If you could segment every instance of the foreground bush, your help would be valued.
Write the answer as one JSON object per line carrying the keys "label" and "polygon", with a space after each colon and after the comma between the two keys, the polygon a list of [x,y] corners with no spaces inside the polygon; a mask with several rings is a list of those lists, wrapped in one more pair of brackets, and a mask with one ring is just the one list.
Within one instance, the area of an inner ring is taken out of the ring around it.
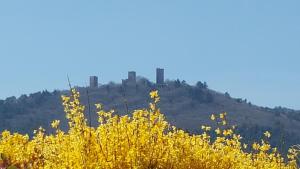
{"label": "foreground bush", "polygon": [[[297,149],[291,149],[288,157],[288,161],[284,161],[283,157],[278,153],[276,148],[271,148],[267,140],[270,135],[267,131],[265,134],[265,139],[251,145],[242,144],[240,136],[234,133],[234,127],[229,127],[226,123],[226,113],[211,116],[211,119],[218,123],[219,127],[213,130],[208,126],[202,126],[203,134],[199,135],[191,135],[170,125],[165,119],[156,105],[159,100],[157,91],[151,92],[150,95],[153,100],[148,109],[139,110],[135,110],[131,116],[126,115],[122,116],[114,115],[112,111],[107,112],[102,109],[102,105],[97,104],[99,126],[96,128],[89,126],[84,116],[84,108],[79,101],[79,93],[72,89],[72,93],[70,97],[63,96],[62,98],[67,118],[69,122],[69,129],[66,133],[59,129],[59,121],[54,121],[51,126],[56,129],[55,134],[50,135],[46,135],[44,129],[40,128],[31,140],[27,135],[13,134],[5,130],[1,135],[0,144],[0,168],[37,168],[54,169],[73,168],[78,169],[82,168],[87,169],[124,169],[143,168],[152,169],[156,168],[167,169],[206,169],[253,168],[298,168],[296,163],[297,153]],[[210,137],[211,133],[218,136],[214,139]]]}

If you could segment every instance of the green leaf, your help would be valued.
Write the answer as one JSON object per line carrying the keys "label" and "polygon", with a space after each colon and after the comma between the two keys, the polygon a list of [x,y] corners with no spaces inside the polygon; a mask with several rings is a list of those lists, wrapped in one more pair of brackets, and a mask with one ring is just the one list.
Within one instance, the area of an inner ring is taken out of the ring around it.
{"label": "green leaf", "polygon": [[0,153],[0,160],[5,161],[6,161],[7,158],[6,157],[4,154],[5,153]]}
{"label": "green leaf", "polygon": [[7,168],[8,169],[18,169],[16,166],[12,165]]}
{"label": "green leaf", "polygon": [[0,153],[0,160],[4,160],[5,158],[3,153]]}

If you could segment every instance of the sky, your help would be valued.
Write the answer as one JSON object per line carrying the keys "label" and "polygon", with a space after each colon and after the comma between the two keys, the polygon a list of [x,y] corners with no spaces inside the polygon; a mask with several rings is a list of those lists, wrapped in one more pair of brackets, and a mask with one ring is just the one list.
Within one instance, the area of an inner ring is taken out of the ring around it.
{"label": "sky", "polygon": [[68,89],[67,74],[73,85],[86,86],[90,75],[98,75],[100,83],[119,82],[127,76],[127,71],[134,70],[140,76],[146,77],[153,81],[155,80],[155,69],[158,67],[165,68],[165,78],[184,80],[193,85],[198,81],[206,81],[211,89],[222,92],[229,92],[231,96],[245,98],[258,106],[282,106],[300,110],[300,9],[300,0],[294,0],[163,0],[142,1],[138,0],[97,0],[81,1],[75,0],[25,1],[12,0],[0,2],[0,100],[10,96],[18,96],[43,90]]}

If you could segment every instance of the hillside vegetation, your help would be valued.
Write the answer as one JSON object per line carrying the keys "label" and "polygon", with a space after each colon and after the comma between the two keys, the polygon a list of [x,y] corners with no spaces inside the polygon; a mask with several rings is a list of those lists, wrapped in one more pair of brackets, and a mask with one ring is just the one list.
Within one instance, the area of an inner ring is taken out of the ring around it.
{"label": "hillside vegetation", "polygon": [[[237,131],[247,141],[259,140],[266,130],[270,131],[272,134],[270,141],[271,146],[277,146],[279,150],[286,153],[288,148],[292,145],[300,144],[300,112],[280,107],[274,109],[255,106],[243,99],[231,98],[228,93],[220,93],[207,88],[207,84],[199,82],[194,87],[180,80],[172,81],[168,81],[165,86],[157,86],[144,78],[140,78],[136,85],[123,86],[119,84],[111,83],[102,86],[98,88],[88,88],[76,87],[81,94],[81,101],[86,107],[90,107],[90,111],[86,108],[84,112],[90,125],[97,126],[97,114],[93,113],[96,109],[94,103],[101,103],[105,105],[106,110],[115,109],[115,114],[122,115],[131,114],[133,110],[147,107],[150,100],[148,94],[151,90],[158,89],[161,99],[159,106],[164,113],[168,122],[173,125],[190,133],[197,134],[201,132],[200,126],[205,125],[215,126],[209,119],[210,115],[215,113],[228,112],[228,123],[232,125],[237,125]],[[32,131],[42,126],[49,133],[54,132],[51,128],[50,124],[53,120],[57,119],[61,121],[61,129],[66,132],[68,128],[67,120],[64,117],[63,107],[61,104],[61,94],[69,94],[69,91],[56,91],[52,92],[44,91],[28,95],[23,95],[18,98],[12,97],[0,101],[0,117],[1,121],[0,126],[1,131],[7,129],[13,132],[27,133],[31,136],[33,135]]]}
{"label": "hillside vegetation", "polygon": [[[267,140],[272,136],[268,131],[264,132],[264,138],[252,144],[244,144],[240,135],[235,133],[235,127],[227,125],[227,113],[215,114],[211,115],[210,119],[218,125],[214,128],[203,125],[201,134],[193,135],[171,125],[166,121],[157,104],[160,100],[157,90],[150,93],[151,99],[149,106],[142,109],[134,110],[131,115],[115,115],[113,111],[105,111],[102,104],[96,104],[98,125],[95,127],[91,127],[84,114],[85,107],[80,103],[79,94],[75,89],[72,89],[71,95],[62,97],[64,108],[68,122],[69,129],[65,132],[60,129],[60,121],[56,120],[51,123],[52,128],[55,130],[54,134],[46,134],[43,128],[36,130],[32,140],[26,135],[15,134],[5,131],[1,134],[0,141],[0,168],[7,168],[20,169],[31,168],[36,169],[41,168],[50,169],[54,168],[99,169],[105,169],[109,168],[120,169],[184,169],[238,169],[242,168],[253,169],[259,168],[264,169],[294,169],[298,168],[296,159],[299,152],[299,148],[295,147],[289,150],[286,162],[276,148],[272,148]],[[216,137],[210,137],[214,133]]]}

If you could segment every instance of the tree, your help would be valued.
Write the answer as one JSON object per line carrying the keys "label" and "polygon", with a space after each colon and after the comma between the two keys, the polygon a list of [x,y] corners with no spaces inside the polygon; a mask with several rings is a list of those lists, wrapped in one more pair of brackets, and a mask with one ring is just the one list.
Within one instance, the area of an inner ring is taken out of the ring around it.
{"label": "tree", "polygon": [[208,87],[207,83],[205,81],[204,84],[203,84],[205,89],[209,88]]}
{"label": "tree", "polygon": [[199,81],[196,83],[196,87],[200,88],[201,89],[207,89],[208,87],[207,83],[205,82],[201,83],[203,82]]}
{"label": "tree", "polygon": [[200,81],[199,80],[196,84],[196,87],[201,88],[201,89],[204,88],[204,84]]}
{"label": "tree", "polygon": [[213,101],[213,95],[206,90],[203,90],[203,88],[195,87],[191,88],[189,90],[189,95],[190,95],[192,99],[196,100],[201,103],[209,103]]}
{"label": "tree", "polygon": [[179,79],[175,80],[174,84],[176,88],[180,87],[181,85],[181,83]]}
{"label": "tree", "polygon": [[6,98],[5,103],[12,104],[16,103],[17,101],[16,97],[14,96]]}

